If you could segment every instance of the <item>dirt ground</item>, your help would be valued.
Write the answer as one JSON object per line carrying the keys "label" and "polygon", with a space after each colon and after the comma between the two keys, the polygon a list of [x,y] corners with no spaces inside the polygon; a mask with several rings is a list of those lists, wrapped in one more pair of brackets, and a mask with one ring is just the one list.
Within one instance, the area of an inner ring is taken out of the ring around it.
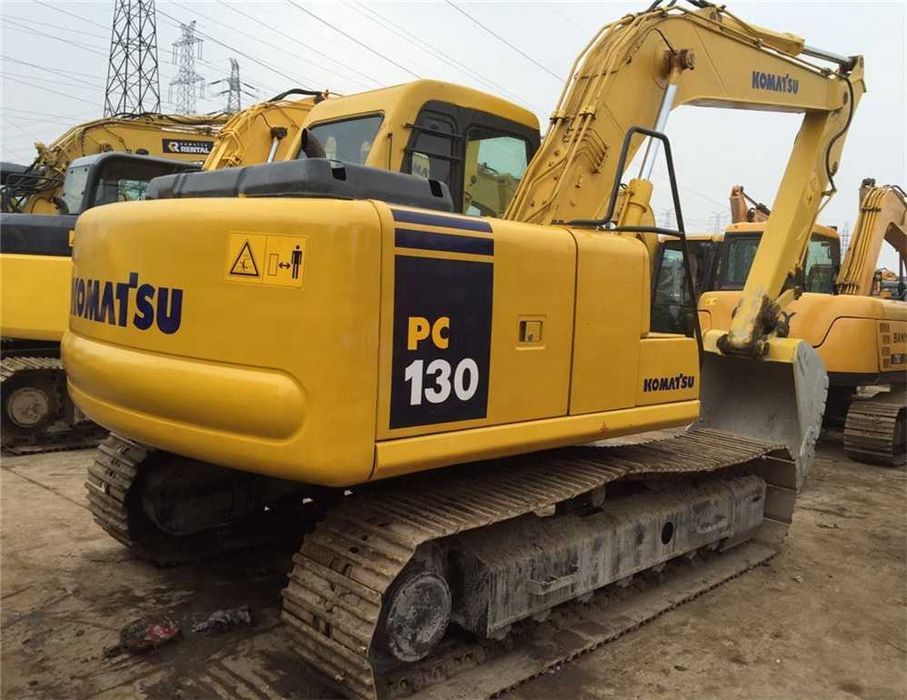
{"label": "dirt ground", "polygon": [[[286,652],[277,606],[291,552],[265,551],[197,567],[159,569],[135,560],[94,525],[86,509],[82,484],[90,450],[3,459],[0,474],[2,513],[0,580],[0,686],[3,698],[305,698],[334,696]],[[814,697],[907,698],[907,472],[855,464],[845,460],[840,444],[824,443],[801,498],[786,550],[770,562],[552,674],[535,679],[510,694],[512,698],[762,698]],[[249,604],[254,626],[208,637],[188,632],[183,640],[147,656],[104,658],[104,647],[115,644],[122,625],[148,614],[170,618],[186,630],[216,609]]]}

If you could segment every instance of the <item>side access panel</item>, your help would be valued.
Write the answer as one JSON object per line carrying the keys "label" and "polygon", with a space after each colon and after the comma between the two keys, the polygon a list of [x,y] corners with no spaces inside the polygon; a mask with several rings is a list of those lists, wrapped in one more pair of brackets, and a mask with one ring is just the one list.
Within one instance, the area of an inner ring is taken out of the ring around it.
{"label": "side access panel", "polygon": [[379,405],[377,432],[378,441],[566,415],[572,342],[575,245],[567,230],[495,220],[452,216],[391,206],[383,210],[382,295]]}

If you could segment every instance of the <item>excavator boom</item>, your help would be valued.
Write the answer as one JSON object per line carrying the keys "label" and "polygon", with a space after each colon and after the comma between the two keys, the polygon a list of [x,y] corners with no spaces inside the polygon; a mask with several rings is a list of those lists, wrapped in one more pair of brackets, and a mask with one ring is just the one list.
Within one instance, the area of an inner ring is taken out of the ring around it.
{"label": "excavator boom", "polygon": [[873,281],[883,244],[886,242],[894,248],[901,260],[907,259],[907,196],[899,186],[876,186],[874,180],[867,179],[860,190],[860,209],[858,218],[835,285],[838,294],[861,295],[866,296],[872,293]]}
{"label": "excavator boom", "polygon": [[[521,183],[504,218],[539,223],[600,219],[607,204],[604,194],[623,173],[616,172],[621,140],[633,125],[663,130],[670,110],[685,105],[803,113],[804,117],[739,307],[721,351],[766,355],[765,341],[777,330],[783,308],[793,294],[781,295],[786,288],[796,286],[799,266],[832,175],[837,169],[844,138],[857,104],[864,91],[861,57],[844,58],[806,47],[802,39],[766,30],[741,21],[722,8],[707,5],[693,12],[672,5],[629,16],[603,28],[579,57],[552,117],[549,131]],[[818,56],[840,62],[837,72],[807,62],[802,56]],[[649,177],[658,147],[648,146],[639,176]],[[618,223],[633,225],[642,219],[626,208]],[[630,146],[630,159],[644,141],[636,136]],[[627,200],[633,200],[633,182]],[[649,204],[645,195],[641,209]]]}

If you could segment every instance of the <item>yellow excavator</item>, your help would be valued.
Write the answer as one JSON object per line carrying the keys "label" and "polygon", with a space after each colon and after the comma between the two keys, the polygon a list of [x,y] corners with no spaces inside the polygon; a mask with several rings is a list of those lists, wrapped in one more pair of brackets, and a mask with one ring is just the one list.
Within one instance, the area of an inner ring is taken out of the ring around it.
{"label": "yellow excavator", "polygon": [[189,162],[203,162],[211,151],[217,131],[227,120],[227,114],[189,116],[185,115],[144,114],[135,116],[115,116],[89,121],[71,128],[49,145],[35,143],[38,154],[34,162],[27,167],[12,171],[4,172],[0,196],[3,212],[29,213],[47,215],[57,214],[64,194],[64,181],[71,162],[77,158],[112,152],[130,153]]}
{"label": "yellow excavator", "polygon": [[[673,3],[624,17],[599,31],[575,63],[544,140],[521,174],[518,159],[528,150],[517,107],[474,91],[472,108],[435,97],[410,121],[387,98],[354,120],[318,123],[300,133],[299,158],[271,164],[158,179],[151,200],[94,209],[79,219],[75,236],[70,327],[62,342],[70,392],[84,413],[114,432],[99,448],[86,482],[92,514],[103,528],[139,556],[158,562],[188,561],[285,534],[312,512],[319,522],[304,539],[283,595],[292,648],[350,697],[391,697],[443,681],[465,697],[493,694],[582,652],[772,556],[786,535],[799,488],[810,467],[828,382],[820,359],[808,343],[784,337],[800,265],[864,86],[862,60],[807,47],[802,39],[753,26],[706,2],[690,11]],[[797,112],[804,118],[730,327],[687,336],[650,330],[651,252],[657,234],[685,235],[669,142],[663,132],[671,109],[683,104]],[[487,166],[520,178],[514,195],[502,216],[462,216],[454,204],[472,139]],[[665,152],[679,230],[654,227],[648,179],[660,146]],[[671,439],[617,447],[575,445],[693,423],[697,426]],[[622,188],[627,165],[645,143],[642,171]]]}
{"label": "yellow excavator", "polygon": [[72,128],[49,147],[38,144],[40,156],[30,170],[42,176],[10,183],[4,193],[20,212],[0,214],[0,313],[2,405],[0,412],[4,448],[32,451],[42,449],[52,436],[55,449],[64,444],[75,445],[95,436],[94,426],[85,422],[68,397],[58,346],[67,324],[71,277],[71,232],[79,215],[92,207],[119,201],[142,200],[149,181],[155,177],[198,169],[203,160],[206,171],[282,158],[312,107],[327,94],[293,89],[229,117],[191,117],[156,115],[98,120]]}
{"label": "yellow excavator", "polygon": [[[816,225],[804,262],[806,273],[799,284],[804,294],[788,307],[790,335],[808,341],[821,356],[829,375],[830,387],[825,415],[827,424],[844,428],[845,451],[854,460],[896,466],[903,465],[907,454],[907,397],[904,387],[907,376],[907,303],[897,293],[883,298],[875,281],[880,251],[886,241],[898,253],[902,267],[907,247],[907,202],[900,186],[876,186],[874,180],[866,179],[860,189],[860,213],[844,259],[841,264],[837,231]],[[734,281],[747,271],[764,224],[740,223],[731,225],[718,249],[717,273],[712,277],[698,303],[699,321],[704,328],[725,328],[740,300],[739,284]],[[673,320],[679,316],[675,309],[690,306],[663,283],[658,308],[671,308]],[[883,387],[887,389],[861,399],[860,387]],[[664,265],[657,274],[667,278],[674,274]],[[676,259],[678,253],[665,253],[663,259]]]}

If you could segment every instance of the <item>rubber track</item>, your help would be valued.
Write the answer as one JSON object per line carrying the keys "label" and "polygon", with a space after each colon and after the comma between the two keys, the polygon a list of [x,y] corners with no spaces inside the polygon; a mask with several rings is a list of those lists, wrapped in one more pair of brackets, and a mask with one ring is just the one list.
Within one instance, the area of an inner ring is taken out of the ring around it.
{"label": "rubber track", "polygon": [[0,383],[8,379],[18,372],[29,370],[50,370],[63,372],[64,368],[61,358],[45,357],[15,356],[17,357],[7,357],[0,360]]}
{"label": "rubber track", "polygon": [[98,447],[85,483],[90,511],[98,525],[115,539],[127,547],[139,558],[164,566],[193,562],[223,555],[242,549],[288,540],[296,544],[310,526],[314,518],[306,513],[269,511],[243,519],[239,519],[187,535],[173,536],[161,531],[142,512],[140,494],[132,492],[138,486],[143,462],[155,451],[111,433]]}
{"label": "rubber track", "polygon": [[136,444],[119,437],[111,435],[98,446],[94,462],[88,469],[88,475],[85,485],[88,492],[89,508],[97,524],[109,534],[124,545],[132,549],[138,546],[133,541],[129,525],[129,510],[125,500],[138,472],[138,466],[148,455],[148,450]]}
{"label": "rubber track", "polygon": [[343,499],[302,543],[284,593],[283,618],[289,626],[294,650],[351,697],[373,700],[386,694],[381,678],[375,674],[369,655],[378,623],[383,596],[420,544],[545,509],[588,492],[617,479],[715,471],[768,456],[787,458],[784,448],[711,430],[695,430],[667,440],[614,448],[578,447],[533,454],[493,464],[480,464],[413,477],[402,487],[393,483],[368,493]]}
{"label": "rubber track", "polygon": [[849,458],[856,461],[894,466],[900,466],[905,463],[904,440],[907,399],[907,391],[900,389],[881,393],[869,399],[853,401],[848,411],[844,431],[844,440],[845,452]]}

